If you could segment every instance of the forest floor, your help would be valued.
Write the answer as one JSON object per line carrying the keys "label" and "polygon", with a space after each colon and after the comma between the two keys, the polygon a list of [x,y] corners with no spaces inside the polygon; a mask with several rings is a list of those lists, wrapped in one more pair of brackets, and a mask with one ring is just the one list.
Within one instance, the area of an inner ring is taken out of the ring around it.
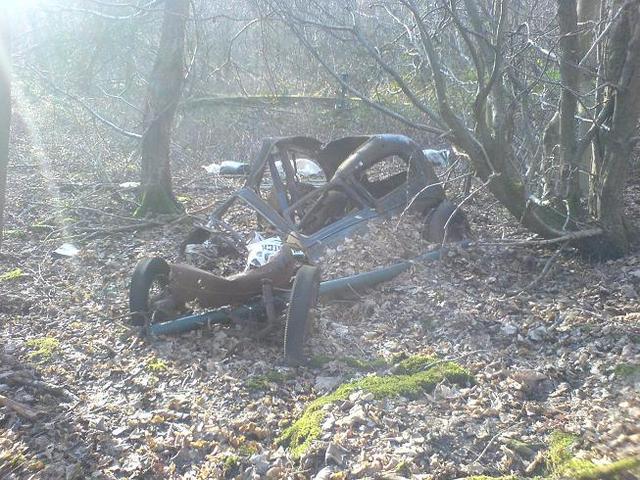
{"label": "forest floor", "polygon": [[[84,177],[61,159],[50,164],[22,157],[11,166],[6,239],[0,259],[0,422],[0,478],[408,478],[453,479],[475,475],[597,478],[604,471],[621,470],[620,478],[640,478],[630,467],[640,454],[640,251],[616,261],[590,264],[571,250],[512,243],[528,238],[488,196],[475,199],[465,208],[479,245],[451,252],[443,261],[420,265],[352,300],[322,301],[308,344],[313,366],[287,368],[282,359],[282,330],[262,341],[247,340],[236,328],[214,327],[177,336],[145,338],[127,324],[127,294],[132,270],[140,258],[158,255],[175,261],[179,244],[191,227],[188,221],[142,226],[132,218],[134,194],[115,183],[99,183]],[[408,219],[374,224],[369,233],[327,253],[322,263],[327,276],[350,274],[414,254],[423,247]],[[239,182],[204,175],[199,167],[183,168],[175,174],[175,188],[190,211],[225,197]],[[628,188],[629,215],[640,219],[640,184]],[[77,256],[63,257],[53,252],[65,242],[80,249]],[[131,181],[124,170],[118,182]]]}

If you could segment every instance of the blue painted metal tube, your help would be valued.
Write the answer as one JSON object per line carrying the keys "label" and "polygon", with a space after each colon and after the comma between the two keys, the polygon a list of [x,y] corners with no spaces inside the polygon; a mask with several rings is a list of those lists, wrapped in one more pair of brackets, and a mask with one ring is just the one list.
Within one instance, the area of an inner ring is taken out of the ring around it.
{"label": "blue painted metal tube", "polygon": [[213,323],[223,323],[229,320],[227,312],[216,310],[183,317],[173,320],[161,323],[152,324],[149,328],[150,333],[156,335],[176,334],[192,330]]}
{"label": "blue painted metal tube", "polygon": [[415,262],[421,262],[438,260],[447,251],[447,247],[423,254],[410,260],[405,260],[389,266],[376,269],[371,271],[322,282],[320,286],[320,295],[327,295],[348,289],[354,289],[372,286],[376,284],[388,281],[392,279],[410,268]]}
{"label": "blue painted metal tube", "polygon": [[[389,266],[350,276],[326,281],[320,284],[320,295],[328,295],[347,290],[369,287],[392,279],[410,268],[414,264],[418,262],[428,262],[438,260],[448,251],[450,247],[445,247],[421,255],[409,260],[405,260]],[[150,333],[158,335],[181,333],[202,327],[208,324],[224,323],[230,321],[231,317],[236,318],[243,318],[263,311],[262,303],[258,301],[250,304],[243,305],[232,310],[217,310],[189,316],[162,323],[150,325]],[[469,242],[462,242],[457,245],[467,247]],[[280,292],[280,296],[288,296],[288,291]]]}

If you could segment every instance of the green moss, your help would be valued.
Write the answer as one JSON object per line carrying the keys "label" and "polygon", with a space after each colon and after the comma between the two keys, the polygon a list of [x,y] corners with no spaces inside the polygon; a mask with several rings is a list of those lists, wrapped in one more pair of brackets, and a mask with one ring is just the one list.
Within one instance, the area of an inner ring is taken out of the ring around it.
{"label": "green moss", "polygon": [[30,231],[41,232],[48,232],[56,229],[56,227],[52,225],[50,225],[37,223],[29,226]]}
{"label": "green moss", "polygon": [[334,360],[335,359],[331,357],[326,355],[317,355],[313,357],[312,357],[309,362],[309,366],[313,368],[320,368],[324,366],[326,364]]}
{"label": "green moss", "polygon": [[549,441],[549,449],[547,455],[547,462],[548,468],[552,471],[557,471],[572,458],[571,450],[577,441],[577,437],[573,435],[558,431],[556,431],[551,434]]}
{"label": "green moss", "polygon": [[405,461],[400,461],[402,462],[399,462],[395,469],[395,473],[399,475],[405,476],[409,476],[411,475],[411,471],[409,465],[409,463]]}
{"label": "green moss", "polygon": [[359,371],[370,372],[386,368],[392,366],[398,359],[396,355],[388,359],[383,357],[379,357],[370,359],[366,359],[348,356],[344,357],[332,357],[323,355],[319,355],[312,358],[309,363],[309,366],[315,368],[320,368],[328,363],[336,360],[343,363],[351,368]]}
{"label": "green moss", "polygon": [[[630,474],[637,475],[640,471],[640,458],[628,458],[604,465],[598,465],[587,459],[577,458],[573,452],[574,449],[579,442],[579,438],[568,433],[556,431],[551,434],[545,459],[546,475],[533,477],[537,480],[561,480],[565,479],[580,480],[599,480],[603,479],[618,480],[629,477],[623,475]],[[508,476],[493,477],[489,476],[471,476],[465,480],[514,480],[523,479],[526,477]]]}
{"label": "green moss", "polygon": [[636,458],[628,458],[605,465],[597,465],[587,460],[572,459],[565,468],[556,478],[572,478],[578,480],[620,479],[630,477],[622,475],[630,473],[634,474],[634,478],[638,478],[637,475],[640,474],[640,459]]}
{"label": "green moss", "polygon": [[415,355],[399,362],[396,366],[396,373],[400,374],[404,374],[408,375],[420,372],[426,368],[430,365],[437,361],[436,357],[428,355]]}
{"label": "green moss", "polygon": [[231,454],[224,456],[222,463],[223,463],[223,469],[226,475],[238,469],[240,465],[240,459],[238,456]]}
{"label": "green moss", "polygon": [[56,338],[50,337],[45,337],[28,340],[26,343],[27,347],[31,348],[33,351],[28,354],[29,358],[39,360],[43,362],[49,360],[59,348],[60,342]]}
{"label": "green moss", "polygon": [[23,276],[24,275],[23,271],[19,268],[18,268],[11,270],[0,275],[0,282],[9,281],[17,279]]}
{"label": "green moss", "polygon": [[319,355],[312,358],[309,363],[309,366],[315,368],[320,368],[328,363],[336,360],[343,363],[352,368],[361,371],[373,371],[390,366],[390,362],[381,357],[372,359],[365,359],[354,357],[339,357],[337,358],[323,355]]}
{"label": "green moss", "polygon": [[168,366],[166,362],[160,359],[154,357],[154,358],[149,359],[146,364],[147,369],[152,372],[159,372],[164,371],[168,369]]}
{"label": "green moss", "polygon": [[572,451],[579,441],[579,437],[562,432],[553,432],[550,438],[547,459],[547,465],[550,479],[569,478],[579,480],[587,480],[605,478],[618,478],[617,474],[631,471],[640,467],[640,459],[625,459],[606,465],[598,465],[587,459],[576,458]]}
{"label": "green moss", "polygon": [[[397,397],[397,396],[416,397],[426,391],[432,390],[437,384],[446,379],[456,383],[465,383],[471,379],[470,373],[454,362],[443,362],[426,370],[408,374],[384,375],[386,376],[372,375],[343,384],[332,393],[319,397],[308,405],[301,417],[285,430],[276,441],[280,444],[287,446],[290,450],[292,457],[299,458],[321,434],[321,425],[325,416],[323,406],[347,399],[354,392],[360,390],[373,393],[376,398]],[[405,361],[406,372],[413,365],[411,357]],[[415,360],[416,364],[426,365],[423,361]]]}
{"label": "green moss", "polygon": [[16,469],[21,466],[25,465],[28,459],[23,453],[17,452],[2,451],[0,454],[0,466],[5,465],[9,465],[12,469]]}
{"label": "green moss", "polygon": [[628,377],[638,375],[640,374],[640,364],[630,363],[621,363],[615,366],[614,372],[617,376],[622,377]]}
{"label": "green moss", "polygon": [[273,370],[261,375],[256,375],[249,378],[244,384],[245,388],[246,388],[252,391],[257,391],[268,390],[273,383],[278,384],[284,382],[290,377],[286,374],[276,370]]}
{"label": "green moss", "polygon": [[374,371],[388,366],[388,361],[381,357],[372,359],[362,359],[354,357],[345,357],[340,360],[350,367],[362,371]]}
{"label": "green moss", "polygon": [[466,477],[466,480],[517,480],[517,477],[512,475],[494,477],[482,475],[478,476]]}
{"label": "green moss", "polygon": [[249,457],[259,452],[257,444],[244,444],[238,446],[238,453],[243,456],[245,457]]}
{"label": "green moss", "polygon": [[27,238],[27,234],[26,231],[22,230],[14,229],[9,229],[4,231],[4,235],[6,238],[25,239]]}
{"label": "green moss", "polygon": [[149,185],[143,193],[141,200],[141,205],[134,211],[134,217],[139,218],[146,216],[148,214],[177,214],[182,212],[182,208],[178,202],[173,198],[171,192],[166,190],[161,185]]}

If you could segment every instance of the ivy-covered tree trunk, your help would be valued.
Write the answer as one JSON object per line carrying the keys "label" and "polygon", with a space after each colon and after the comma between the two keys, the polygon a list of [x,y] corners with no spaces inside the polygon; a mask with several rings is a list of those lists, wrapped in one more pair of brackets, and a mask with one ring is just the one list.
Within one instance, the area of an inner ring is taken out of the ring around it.
{"label": "ivy-covered tree trunk", "polygon": [[172,190],[170,159],[170,142],[176,109],[182,90],[184,78],[184,49],[186,22],[189,12],[189,0],[166,0],[160,43],[149,83],[149,89],[144,111],[142,146],[142,183],[143,189],[140,209],[136,211],[137,216],[162,213],[176,213],[181,210]]}
{"label": "ivy-covered tree trunk", "polygon": [[[2,242],[4,226],[4,216],[6,192],[7,174],[9,151],[10,123],[11,123],[11,69],[10,46],[10,38],[8,28],[8,22],[4,21],[0,17],[0,247],[2,246]],[[2,14],[2,9],[0,9],[0,14]],[[3,15],[6,20],[7,15]]]}

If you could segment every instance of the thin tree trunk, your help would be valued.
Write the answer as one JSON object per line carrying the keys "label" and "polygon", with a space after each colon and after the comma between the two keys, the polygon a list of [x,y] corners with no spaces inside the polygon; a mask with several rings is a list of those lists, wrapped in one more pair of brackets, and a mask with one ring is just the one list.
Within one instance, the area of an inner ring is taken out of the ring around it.
{"label": "thin tree trunk", "polygon": [[562,53],[560,57],[560,71],[562,83],[562,89],[560,107],[559,137],[562,185],[562,191],[556,192],[557,196],[568,201],[570,214],[574,214],[579,206],[580,193],[578,172],[580,165],[580,159],[576,157],[577,143],[577,126],[576,122],[577,104],[577,94],[579,83],[579,77],[577,66],[579,59],[579,48],[577,7],[576,0],[558,0],[558,18],[560,29],[560,46]]}
{"label": "thin tree trunk", "polygon": [[1,249],[4,226],[4,215],[6,195],[7,172],[9,156],[9,145],[11,114],[11,69],[10,46],[10,37],[6,13],[0,10],[0,49],[0,247]]}
{"label": "thin tree trunk", "polygon": [[142,204],[136,213],[139,217],[148,213],[175,213],[179,211],[179,206],[172,192],[170,161],[170,139],[177,105],[180,99],[184,77],[184,49],[186,20],[189,12],[189,0],[166,0],[165,11],[159,48],[151,76],[143,123],[144,129],[142,141],[142,181],[143,189]]}

